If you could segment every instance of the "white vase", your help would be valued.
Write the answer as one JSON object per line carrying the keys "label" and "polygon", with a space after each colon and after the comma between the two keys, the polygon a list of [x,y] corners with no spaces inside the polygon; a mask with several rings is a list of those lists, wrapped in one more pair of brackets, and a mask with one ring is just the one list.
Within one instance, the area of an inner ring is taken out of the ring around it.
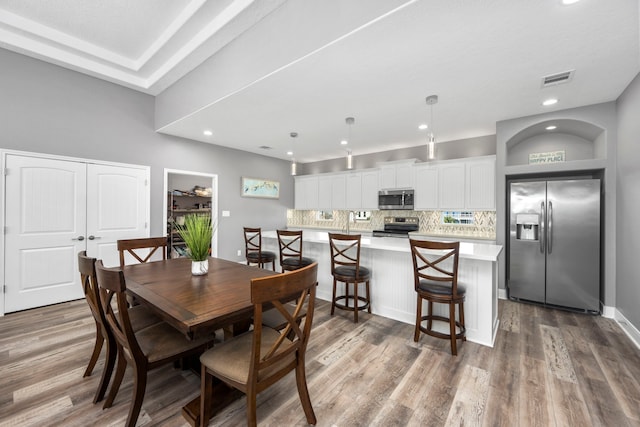
{"label": "white vase", "polygon": [[205,261],[192,261],[191,269],[192,275],[204,275],[208,273],[208,260],[203,260]]}

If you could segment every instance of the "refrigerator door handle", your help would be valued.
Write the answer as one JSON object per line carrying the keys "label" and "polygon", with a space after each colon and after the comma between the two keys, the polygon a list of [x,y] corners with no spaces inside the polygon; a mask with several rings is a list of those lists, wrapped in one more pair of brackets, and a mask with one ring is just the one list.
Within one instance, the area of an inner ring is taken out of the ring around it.
{"label": "refrigerator door handle", "polygon": [[547,242],[548,250],[548,254],[552,254],[553,234],[553,210],[552,203],[550,200],[548,203],[548,244]]}
{"label": "refrigerator door handle", "polygon": [[540,210],[541,214],[539,217],[539,227],[540,233],[539,231],[540,251],[542,253],[544,253],[545,249],[544,248],[545,244],[544,239],[545,241],[545,233],[544,229],[545,219],[545,205],[544,201],[542,201],[540,207],[541,205]]}

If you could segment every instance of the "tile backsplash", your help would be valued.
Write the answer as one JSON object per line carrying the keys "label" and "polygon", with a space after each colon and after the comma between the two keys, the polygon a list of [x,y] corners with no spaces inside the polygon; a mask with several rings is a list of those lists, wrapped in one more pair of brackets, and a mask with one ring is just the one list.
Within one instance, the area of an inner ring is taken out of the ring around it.
{"label": "tile backsplash", "polygon": [[[350,223],[350,229],[357,231],[370,231],[383,229],[384,223],[384,217],[392,216],[399,217],[419,217],[420,233],[439,235],[448,235],[462,237],[494,240],[496,236],[495,230],[496,218],[496,211],[480,211],[474,212],[474,224],[470,225],[462,224],[441,224],[441,211],[400,211],[389,210],[385,211],[373,210],[370,221],[358,221]],[[334,220],[316,220],[316,210],[288,210],[287,217],[287,226],[291,228],[300,227],[339,230],[344,230],[348,216],[349,211],[344,210],[334,211]]]}

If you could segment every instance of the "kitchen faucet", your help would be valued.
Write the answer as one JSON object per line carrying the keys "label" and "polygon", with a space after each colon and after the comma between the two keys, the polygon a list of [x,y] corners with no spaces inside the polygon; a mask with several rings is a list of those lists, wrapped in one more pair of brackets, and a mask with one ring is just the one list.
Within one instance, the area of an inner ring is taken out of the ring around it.
{"label": "kitchen faucet", "polygon": [[353,211],[348,211],[346,222],[346,233],[347,235],[350,234],[350,226],[351,218],[353,218],[354,223],[355,221],[355,212]]}

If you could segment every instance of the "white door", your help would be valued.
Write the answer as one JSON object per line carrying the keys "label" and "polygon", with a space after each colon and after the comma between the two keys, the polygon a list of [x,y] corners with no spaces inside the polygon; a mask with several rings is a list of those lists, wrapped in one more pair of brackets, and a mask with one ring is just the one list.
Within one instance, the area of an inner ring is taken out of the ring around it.
{"label": "white door", "polygon": [[106,266],[117,266],[119,262],[116,244],[117,239],[148,237],[149,200],[148,169],[122,166],[91,164],[85,162],[12,155],[7,155],[5,243],[5,313],[82,298],[83,294],[77,264],[77,253],[85,249],[89,255],[103,260]]}
{"label": "white door", "polygon": [[77,265],[77,253],[85,249],[86,211],[86,167],[84,163],[8,155],[6,161],[7,174],[6,178],[5,263],[5,312],[11,312],[76,299],[83,297]]}
{"label": "white door", "polygon": [[148,214],[148,170],[145,169],[95,164],[87,164],[87,255],[103,260],[104,266],[119,266],[119,258],[117,250],[117,240],[134,238],[149,237],[149,230],[147,222]]}

